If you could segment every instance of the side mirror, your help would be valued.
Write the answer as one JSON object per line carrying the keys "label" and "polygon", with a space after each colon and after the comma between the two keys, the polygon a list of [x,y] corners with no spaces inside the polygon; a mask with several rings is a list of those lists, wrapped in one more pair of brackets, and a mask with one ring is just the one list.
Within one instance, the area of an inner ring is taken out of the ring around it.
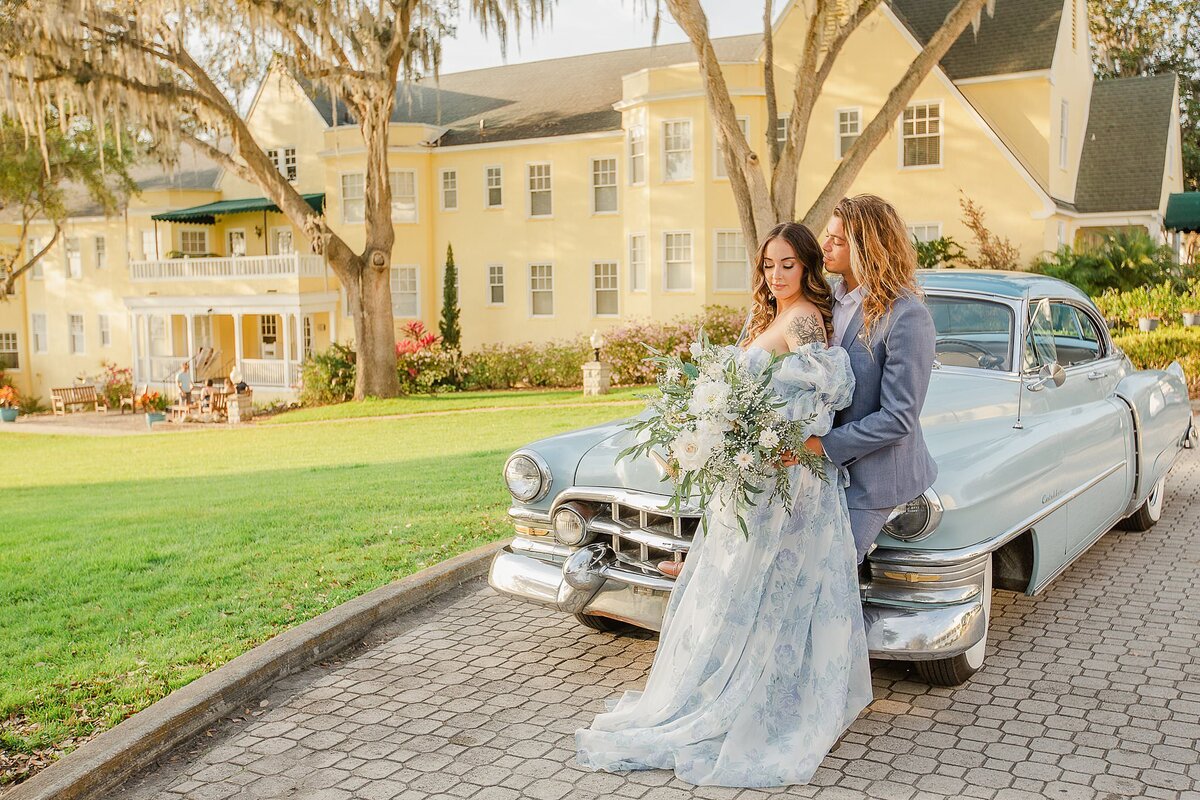
{"label": "side mirror", "polygon": [[1039,391],[1045,387],[1047,383],[1052,383],[1056,387],[1061,387],[1066,379],[1066,373],[1062,366],[1056,362],[1043,365],[1038,374],[1038,378],[1025,386],[1031,391]]}

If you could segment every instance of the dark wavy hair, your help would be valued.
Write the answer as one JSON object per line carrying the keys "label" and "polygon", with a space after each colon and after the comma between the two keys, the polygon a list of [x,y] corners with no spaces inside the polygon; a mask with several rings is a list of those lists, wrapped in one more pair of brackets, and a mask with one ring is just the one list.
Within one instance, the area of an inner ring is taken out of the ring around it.
{"label": "dark wavy hair", "polygon": [[771,324],[777,314],[775,299],[770,292],[764,272],[765,249],[772,240],[779,238],[784,240],[792,247],[803,267],[800,289],[802,295],[819,309],[824,324],[827,341],[832,337],[832,317],[833,299],[830,287],[823,275],[823,253],[815,236],[807,226],[796,222],[784,222],[773,227],[762,241],[755,256],[752,292],[752,314],[745,341],[749,343]]}

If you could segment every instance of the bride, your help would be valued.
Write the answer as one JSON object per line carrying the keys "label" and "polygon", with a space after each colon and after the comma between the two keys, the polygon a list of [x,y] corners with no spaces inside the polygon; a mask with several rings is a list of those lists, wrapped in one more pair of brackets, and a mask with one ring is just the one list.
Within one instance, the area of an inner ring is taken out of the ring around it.
{"label": "bride", "polygon": [[[835,467],[826,461],[827,481],[791,460],[792,511],[764,499],[744,513],[750,532],[748,541],[737,526],[735,507],[721,503],[718,492],[705,510],[708,528],[699,525],[665,612],[658,648],[644,691],[627,691],[576,735],[577,763],[594,770],[673,769],[679,778],[695,785],[762,787],[807,783],[833,744],[873,698],[858,583],[857,562],[842,482]],[[773,389],[788,402],[784,412],[791,420],[817,415],[807,429],[812,436],[827,434],[836,411],[850,403],[854,382],[846,351],[826,344],[831,331],[832,295],[821,273],[822,253],[814,235],[803,225],[785,222],[772,229],[757,252],[748,346],[736,356],[754,368],[765,367],[772,354],[789,353],[773,378]]]}

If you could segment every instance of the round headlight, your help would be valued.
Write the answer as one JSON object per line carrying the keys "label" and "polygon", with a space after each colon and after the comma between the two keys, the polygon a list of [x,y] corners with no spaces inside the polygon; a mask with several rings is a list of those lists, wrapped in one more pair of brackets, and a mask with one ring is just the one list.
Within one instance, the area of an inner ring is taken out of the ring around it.
{"label": "round headlight", "polygon": [[544,496],[549,487],[550,477],[548,469],[533,456],[525,453],[517,453],[510,457],[504,468],[504,476],[507,487],[514,498],[522,502],[532,502]]}
{"label": "round headlight", "polygon": [[933,491],[928,489],[924,494],[905,504],[896,507],[882,531],[897,539],[905,541],[914,541],[927,537],[936,529],[941,517],[941,505]]}
{"label": "round headlight", "polygon": [[556,538],[563,544],[571,546],[577,546],[583,542],[587,534],[585,521],[581,515],[569,507],[564,507],[556,511],[552,520]]}

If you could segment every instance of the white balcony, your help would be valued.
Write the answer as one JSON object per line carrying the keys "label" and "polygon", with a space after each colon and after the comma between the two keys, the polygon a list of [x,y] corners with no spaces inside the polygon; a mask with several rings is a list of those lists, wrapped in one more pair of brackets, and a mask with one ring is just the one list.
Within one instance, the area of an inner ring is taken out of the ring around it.
{"label": "white balcony", "polygon": [[165,259],[130,262],[131,280],[135,282],[164,281],[187,281],[204,280],[321,277],[326,276],[326,268],[322,255],[296,254],[283,255]]}
{"label": "white balcony", "polygon": [[293,361],[286,361],[282,359],[254,359],[244,358],[241,362],[243,380],[252,387],[291,388],[299,374],[299,365]]}

